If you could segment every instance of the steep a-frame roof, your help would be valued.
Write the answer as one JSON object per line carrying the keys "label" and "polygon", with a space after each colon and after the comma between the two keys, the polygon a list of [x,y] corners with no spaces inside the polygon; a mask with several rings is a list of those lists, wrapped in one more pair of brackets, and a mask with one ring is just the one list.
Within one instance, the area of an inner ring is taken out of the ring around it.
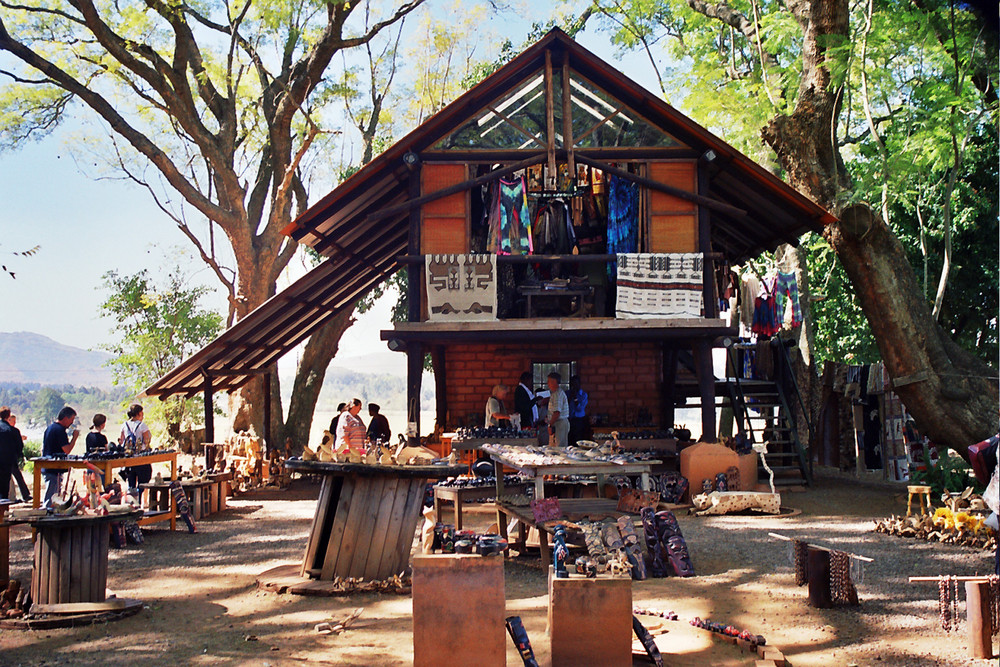
{"label": "steep a-frame roof", "polygon": [[[608,160],[666,158],[701,158],[710,163],[707,190],[698,193],[729,206],[712,210],[712,246],[732,261],[739,261],[776,247],[834,220],[831,214],[555,28],[538,41],[382,153],[307,210],[283,231],[329,258],[309,274],[285,289],[151,386],[146,395],[196,394],[210,378],[214,390],[229,390],[239,387],[295,346],[398,268],[396,258],[407,252],[410,210],[406,203],[420,195],[414,162],[440,160],[514,163],[545,154],[544,139],[539,139],[532,123],[545,122],[530,116],[538,75],[548,61],[560,69],[565,63],[573,75],[570,85],[574,103],[600,121],[573,147],[577,156]],[[477,137],[502,124],[508,133],[484,146],[474,145]],[[620,131],[609,141],[606,135],[608,126]],[[556,147],[564,156],[569,146]]]}

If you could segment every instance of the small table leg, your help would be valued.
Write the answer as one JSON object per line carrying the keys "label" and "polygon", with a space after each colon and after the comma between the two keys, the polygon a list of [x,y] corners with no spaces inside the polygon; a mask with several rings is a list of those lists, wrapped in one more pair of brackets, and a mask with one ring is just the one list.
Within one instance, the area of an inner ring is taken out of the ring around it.
{"label": "small table leg", "polygon": [[41,465],[36,461],[33,467],[33,487],[32,508],[39,508],[41,504]]}
{"label": "small table leg", "polygon": [[454,503],[455,525],[457,530],[462,530],[462,507],[463,501],[461,491],[459,491],[456,495]]}
{"label": "small table leg", "polygon": [[506,515],[502,508],[500,497],[504,495],[504,481],[503,466],[501,463],[494,461],[494,471],[496,483],[496,509],[498,530],[501,537],[506,540],[508,537]]}

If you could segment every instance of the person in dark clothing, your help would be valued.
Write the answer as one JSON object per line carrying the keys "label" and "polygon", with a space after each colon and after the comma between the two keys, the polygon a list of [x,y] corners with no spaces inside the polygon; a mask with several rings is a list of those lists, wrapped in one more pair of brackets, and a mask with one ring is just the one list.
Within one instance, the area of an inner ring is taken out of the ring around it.
{"label": "person in dark clothing", "polygon": [[[43,436],[43,442],[42,455],[48,457],[61,457],[70,453],[79,435],[79,430],[74,429],[71,439],[66,430],[72,426],[77,414],[73,408],[66,406],[59,412],[56,420],[48,426]],[[44,501],[46,505],[61,488],[62,472],[56,469],[46,469],[42,468],[45,481]]]}
{"label": "person in dark clothing", "polygon": [[385,444],[390,444],[391,436],[391,429],[387,419],[384,415],[380,414],[380,406],[374,403],[369,403],[368,408],[370,417],[370,421],[367,432],[367,437],[370,443],[374,443],[380,441]]}
{"label": "person in dark clothing", "polygon": [[106,450],[108,443],[107,437],[103,434],[103,430],[106,424],[106,416],[100,413],[96,413],[93,418],[91,429],[85,439],[86,451],[88,454],[94,452],[101,452]]}
{"label": "person in dark clothing", "polygon": [[[31,491],[25,480],[20,466],[24,459],[23,450],[23,445],[20,459],[12,468],[12,476],[19,488],[21,500],[25,502],[30,502],[32,498]],[[22,442],[27,441],[27,436],[20,434],[20,432],[16,427],[16,417],[12,412],[5,421],[16,431]]]}
{"label": "person in dark clothing", "polygon": [[12,473],[18,464],[23,452],[23,442],[19,430],[9,424],[7,420],[10,415],[10,409],[5,406],[0,409],[0,499],[9,499],[9,491]]}
{"label": "person in dark clothing", "polygon": [[570,378],[570,390],[568,396],[570,407],[569,421],[570,425],[569,441],[570,445],[576,445],[579,441],[588,439],[590,435],[589,421],[586,415],[586,410],[588,402],[588,393],[582,390],[582,384],[579,376],[575,375]]}
{"label": "person in dark clothing", "polygon": [[528,428],[537,424],[539,420],[538,405],[539,400],[536,396],[532,386],[533,377],[531,372],[526,371],[521,374],[518,385],[515,389],[515,411],[520,415],[522,428]]}
{"label": "person in dark clothing", "polygon": [[337,414],[333,418],[330,423],[329,432],[335,436],[338,423],[340,417],[347,408],[347,402],[343,402],[338,405],[337,410]]}

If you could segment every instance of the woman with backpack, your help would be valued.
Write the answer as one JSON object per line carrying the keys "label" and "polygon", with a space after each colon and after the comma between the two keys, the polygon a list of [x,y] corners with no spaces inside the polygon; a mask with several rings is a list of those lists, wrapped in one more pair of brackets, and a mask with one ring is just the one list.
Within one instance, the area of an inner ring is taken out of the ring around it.
{"label": "woman with backpack", "polygon": [[[143,421],[143,407],[138,404],[132,404],[127,412],[128,420],[124,424],[120,434],[119,443],[125,447],[126,452],[130,454],[148,449],[152,437],[149,428]],[[148,483],[152,477],[152,465],[146,465],[127,467],[120,474],[125,480],[130,491],[138,489],[140,484]]]}

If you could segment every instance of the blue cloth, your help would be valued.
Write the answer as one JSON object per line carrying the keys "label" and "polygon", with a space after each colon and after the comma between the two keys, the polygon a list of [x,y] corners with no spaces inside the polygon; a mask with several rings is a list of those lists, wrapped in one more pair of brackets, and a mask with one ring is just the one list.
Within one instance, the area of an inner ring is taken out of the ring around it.
{"label": "blue cloth", "polygon": [[584,418],[586,415],[586,409],[588,402],[588,394],[581,389],[569,396],[570,406],[570,418]]}

